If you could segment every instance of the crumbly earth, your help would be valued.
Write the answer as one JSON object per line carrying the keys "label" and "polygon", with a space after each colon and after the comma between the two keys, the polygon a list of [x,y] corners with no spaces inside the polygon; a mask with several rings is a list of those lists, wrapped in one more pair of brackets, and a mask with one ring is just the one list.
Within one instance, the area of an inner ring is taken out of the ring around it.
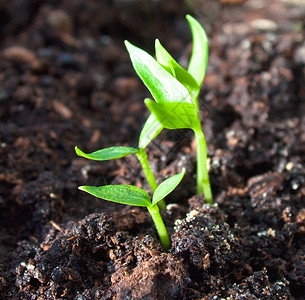
{"label": "crumbly earth", "polygon": [[[302,0],[260,1],[255,0],[189,1],[77,1],[12,0],[0,2],[0,261],[0,299],[204,299],[208,300],[233,299],[305,299],[305,85],[305,6]],[[186,167],[187,172],[183,181],[167,199],[168,211],[161,212],[172,241],[172,247],[167,253],[162,249],[152,221],[145,209],[119,205],[100,201],[77,190],[78,185],[131,184],[149,190],[135,156],[130,156],[120,160],[98,163],[77,157],[74,152],[75,145],[87,152],[114,145],[136,146],[139,133],[148,113],[142,100],[149,95],[135,74],[122,41],[127,39],[152,53],[154,39],[158,37],[164,45],[182,65],[186,66],[191,50],[191,34],[183,16],[189,12],[203,24],[209,37],[210,51],[208,68],[199,100],[204,131],[208,146],[208,163],[215,204],[207,206],[202,195],[195,196],[196,151],[192,133],[186,130],[164,131],[149,145],[148,157],[159,182]]]}

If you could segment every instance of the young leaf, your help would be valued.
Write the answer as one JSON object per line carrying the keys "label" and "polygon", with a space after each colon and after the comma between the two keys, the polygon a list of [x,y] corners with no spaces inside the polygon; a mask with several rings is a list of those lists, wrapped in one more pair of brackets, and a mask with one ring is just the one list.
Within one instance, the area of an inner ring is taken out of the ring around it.
{"label": "young leaf", "polygon": [[193,39],[193,49],[190,61],[188,68],[188,72],[195,78],[197,82],[199,87],[200,87],[203,81],[205,74],[207,64],[208,56],[208,39],[204,30],[198,21],[191,16],[187,14],[186,18],[191,28]]}
{"label": "young leaf", "polygon": [[193,99],[197,99],[200,89],[200,88],[197,83],[197,82],[189,72],[188,72],[178,64],[162,45],[158,39],[156,39],[155,44],[156,58],[159,64],[160,64],[169,72],[182,84],[186,87]]}
{"label": "young leaf", "polygon": [[99,198],[118,203],[130,205],[146,207],[150,206],[151,204],[150,198],[147,192],[137,187],[128,185],[107,185],[105,186],[96,187],[92,186],[80,186],[79,189]]}
{"label": "young leaf", "polygon": [[126,41],[125,40],[125,44],[130,56],[134,68],[137,73],[143,82],[149,90],[156,101],[161,103],[172,102],[191,103],[192,101],[188,91],[180,82],[171,75],[150,55],[148,53]]}
{"label": "young leaf", "polygon": [[77,147],[75,147],[75,150],[77,155],[88,159],[100,161],[115,159],[121,158],[126,156],[137,152],[138,151],[136,148],[130,147],[111,147],[102,149],[89,154],[84,153],[84,152]]}
{"label": "young leaf", "polygon": [[200,128],[198,112],[196,105],[188,103],[157,103],[149,98],[145,98],[145,103],[151,112],[152,112],[163,127],[169,129],[178,129],[187,128],[196,129]]}
{"label": "young leaf", "polygon": [[158,186],[153,195],[152,200],[152,205],[154,205],[158,203],[159,201],[163,199],[176,188],[181,181],[185,173],[185,169],[183,168],[182,172],[171,177],[165,180]]}
{"label": "young leaf", "polygon": [[140,134],[139,141],[139,148],[145,149],[150,142],[162,131],[163,127],[157,119],[154,114],[150,114]]}

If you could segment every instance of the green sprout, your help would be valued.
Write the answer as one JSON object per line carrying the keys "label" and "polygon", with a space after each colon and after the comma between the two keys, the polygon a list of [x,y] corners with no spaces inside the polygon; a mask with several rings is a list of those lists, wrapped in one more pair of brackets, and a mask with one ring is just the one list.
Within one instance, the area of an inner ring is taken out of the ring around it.
{"label": "green sprout", "polygon": [[[121,158],[132,154],[136,155],[142,167],[145,176],[153,192],[157,189],[157,184],[154,176],[152,172],[150,167],[145,149],[152,139],[157,136],[162,129],[162,125],[154,124],[152,118],[148,118],[141,132],[139,140],[139,148],[118,146],[119,147],[111,147],[102,149],[88,154],[84,152],[77,147],[75,149],[77,155],[89,159],[99,161],[103,161]],[[166,204],[163,198],[158,204],[161,209],[166,210]],[[150,129],[153,128],[153,130]]]}
{"label": "green sprout", "polygon": [[156,188],[154,192],[151,201],[149,194],[145,191],[137,187],[129,185],[108,185],[96,187],[94,186],[80,186],[79,189],[99,198],[109,201],[129,205],[146,207],[148,210],[153,220],[160,238],[161,243],[163,247],[167,250],[170,248],[171,244],[166,228],[160,214],[158,205],[157,204],[161,201],[170,193],[174,190],[181,181],[185,173],[185,169],[183,169],[182,172],[166,179]]}
{"label": "green sprout", "polygon": [[144,100],[151,113],[144,127],[146,131],[151,133],[152,136],[157,136],[163,128],[172,129],[177,129],[188,128],[194,131],[197,144],[197,194],[204,193],[207,202],[212,204],[212,196],[207,167],[207,149],[204,135],[202,131],[199,113],[198,97],[205,74],[207,64],[208,52],[208,40],[204,30],[198,21],[189,15],[185,16],[189,24],[192,32],[193,40],[193,50],[187,71],[179,65],[165,49],[157,39],[155,43],[156,60],[146,52],[125,40],[125,44],[130,56],[134,69],[148,89],[153,97],[155,101],[148,98]]}

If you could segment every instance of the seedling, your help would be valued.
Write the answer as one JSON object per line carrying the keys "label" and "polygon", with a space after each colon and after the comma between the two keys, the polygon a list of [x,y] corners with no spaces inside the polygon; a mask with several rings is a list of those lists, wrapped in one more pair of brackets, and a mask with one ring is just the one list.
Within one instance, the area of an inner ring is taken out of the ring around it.
{"label": "seedling", "polygon": [[[139,148],[127,147],[111,147],[102,149],[88,154],[84,152],[77,147],[75,147],[76,154],[82,157],[89,159],[98,161],[102,161],[116,159],[121,158],[127,156],[131,154],[135,154],[140,162],[146,178],[153,192],[157,189],[157,184],[154,176],[152,172],[150,167],[145,149],[152,139],[162,130],[162,126],[157,124],[157,128],[155,125],[153,132],[148,129],[153,125],[154,120],[151,118],[149,118],[144,126],[139,139]],[[158,204],[161,209],[166,210],[166,204],[164,200],[165,199],[161,199]],[[155,130],[160,127],[160,130]]]}
{"label": "seedling", "polygon": [[155,101],[149,99],[145,99],[145,103],[152,113],[144,126],[145,130],[155,137],[163,128],[174,129],[188,128],[194,131],[197,144],[197,193],[199,194],[203,192],[208,203],[212,203],[212,196],[207,167],[207,152],[205,138],[201,126],[199,115],[198,97],[205,73],[207,64],[208,52],[208,41],[204,30],[198,21],[189,15],[186,16],[191,29],[193,38],[193,49],[189,65],[188,70],[183,69],[172,57],[165,49],[157,39],[155,43],[156,60],[146,52],[125,40],[125,43],[135,70],[152,95]]}
{"label": "seedling", "polygon": [[137,187],[129,185],[108,185],[96,187],[94,186],[80,186],[79,189],[99,198],[118,203],[130,205],[146,207],[151,215],[155,225],[161,241],[162,246],[167,250],[170,248],[171,244],[166,228],[160,214],[159,209],[157,204],[161,201],[170,193],[174,190],[181,181],[185,173],[185,169],[183,169],[182,172],[164,180],[155,190],[151,201],[149,194],[145,191]]}

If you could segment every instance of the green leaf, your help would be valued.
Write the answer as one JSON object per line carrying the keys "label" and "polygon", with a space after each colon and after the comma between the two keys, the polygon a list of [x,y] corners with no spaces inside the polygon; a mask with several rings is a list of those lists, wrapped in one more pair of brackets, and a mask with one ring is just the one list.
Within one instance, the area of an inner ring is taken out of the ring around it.
{"label": "green leaf", "polygon": [[107,185],[105,186],[96,187],[92,186],[80,186],[79,189],[99,198],[118,203],[130,205],[146,207],[150,206],[151,204],[150,198],[147,192],[137,187],[128,185]]}
{"label": "green leaf", "polygon": [[75,150],[77,155],[88,159],[100,161],[115,159],[121,158],[134,153],[135,153],[139,151],[135,148],[131,147],[111,147],[102,149],[89,154],[84,153],[84,152],[77,147],[75,147]]}
{"label": "green leaf", "polygon": [[178,129],[187,128],[196,129],[200,128],[200,125],[198,111],[196,105],[188,103],[157,103],[149,98],[145,98],[145,103],[151,112],[152,112],[163,127],[169,129]]}
{"label": "green leaf", "polygon": [[205,75],[208,57],[208,39],[204,30],[199,22],[191,16],[187,14],[186,18],[191,28],[193,39],[193,49],[190,61],[188,68],[188,72],[195,78],[197,82],[199,87],[200,87],[203,81]]}
{"label": "green leaf", "polygon": [[176,79],[169,73],[150,55],[148,53],[126,41],[125,40],[125,44],[128,51],[134,68],[138,75],[149,90],[156,101],[160,103],[175,102],[187,103],[191,103],[192,101],[191,97],[187,89]]}
{"label": "green leaf", "polygon": [[150,142],[162,131],[163,127],[157,119],[154,114],[150,114],[141,132],[139,139],[139,148],[145,149]]}
{"label": "green leaf", "polygon": [[171,177],[165,180],[158,186],[153,195],[152,200],[152,204],[150,205],[154,205],[156,204],[161,200],[163,199],[176,188],[181,181],[185,173],[185,169],[183,168],[182,172]]}
{"label": "green leaf", "polygon": [[197,83],[193,76],[178,64],[162,45],[158,39],[156,39],[155,44],[156,57],[159,64],[160,64],[173,76],[182,84],[186,87],[193,99],[197,99],[200,89],[200,88]]}

